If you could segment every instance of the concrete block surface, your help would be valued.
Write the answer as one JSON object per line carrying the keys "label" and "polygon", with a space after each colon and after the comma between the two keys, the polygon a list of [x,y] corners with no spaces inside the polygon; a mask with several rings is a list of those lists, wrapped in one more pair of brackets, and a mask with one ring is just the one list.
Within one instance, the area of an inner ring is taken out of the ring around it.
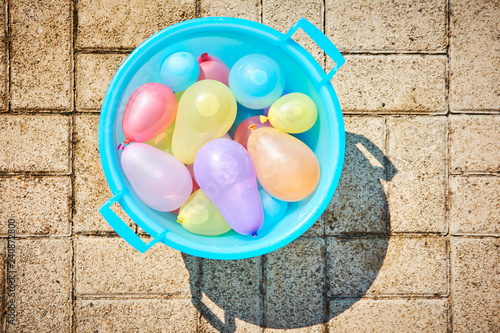
{"label": "concrete block surface", "polygon": [[324,321],[324,308],[325,302],[323,294],[324,282],[324,240],[320,238],[312,239],[299,239],[280,249],[267,255],[267,259],[265,263],[266,284],[265,301],[265,312],[266,324],[267,328],[286,329],[300,328],[304,326],[312,326]]}
{"label": "concrete block surface", "polygon": [[167,300],[153,299],[140,299],[118,300],[114,299],[112,300],[78,300],[76,304],[75,314],[76,318],[76,332],[128,332],[133,331],[144,332],[148,331],[167,332],[195,332],[197,325],[196,310],[189,299],[171,299]]}
{"label": "concrete block surface", "polygon": [[341,50],[358,51],[411,51],[444,52],[446,47],[446,1],[442,0],[422,1],[424,0],[415,1],[407,0],[395,2],[379,1],[381,0],[367,2],[354,0],[350,1],[342,1],[326,0],[326,32],[328,36]]}
{"label": "concrete block surface", "polygon": [[333,197],[323,216],[325,223],[325,233],[329,235],[338,234],[363,233],[385,233],[387,222],[387,199],[383,181],[388,178],[392,178],[393,168],[387,168],[388,162],[385,155],[385,118],[359,117],[344,117],[346,132],[346,153],[340,181]]}
{"label": "concrete block surface", "polygon": [[452,300],[453,332],[469,332],[474,331],[491,332],[500,331],[500,304],[498,294],[500,287],[500,244],[499,238],[470,239],[464,238],[452,238],[451,242]]}
{"label": "concrete block surface", "polygon": [[113,76],[120,65],[126,58],[127,54],[79,54],[76,58],[76,108],[80,111],[91,111],[100,110],[108,86]]}
{"label": "concrete block surface", "polygon": [[71,315],[72,311],[71,294],[71,241],[67,239],[36,239],[34,240],[16,240],[15,247],[15,267],[16,271],[15,278],[17,283],[13,297],[16,305],[16,315],[13,324],[6,323],[6,332],[55,332],[69,331],[71,324]]}
{"label": "concrete block surface", "polygon": [[70,172],[70,160],[69,156],[70,142],[70,117],[55,115],[48,115],[44,116],[36,115],[31,116],[13,115],[4,115],[0,117],[0,140],[2,143],[0,146],[0,171],[5,172],[49,172],[67,174]]}
{"label": "concrete block surface", "polygon": [[[336,90],[343,112],[356,113],[378,112],[387,113],[446,113],[446,56],[438,55],[389,55],[385,56],[365,55],[345,55],[346,63],[333,77],[332,82]],[[332,67],[332,60],[327,60],[327,71]]]}
{"label": "concrete block surface", "polygon": [[450,232],[453,234],[500,234],[500,178],[494,177],[468,177],[452,176],[450,179]]}
{"label": "concrete block surface", "polygon": [[412,118],[403,117],[388,119],[388,156],[398,171],[394,178],[388,184],[390,220],[390,232],[431,232],[444,233],[448,230],[445,218],[446,210],[446,154],[447,122],[445,117],[418,117]]}
{"label": "concrete block surface", "polygon": [[72,103],[71,91],[72,73],[71,51],[72,37],[72,13],[70,0],[56,0],[48,2],[22,0],[9,3],[11,34],[10,38],[11,44],[10,64],[11,72],[11,104],[13,109],[37,109],[41,110],[48,109],[58,109],[68,111]]}
{"label": "concrete block surface", "polygon": [[[67,176],[62,177],[16,177],[0,178],[0,220],[7,221],[10,217],[16,220],[16,233],[20,235],[69,235],[71,227],[70,223],[71,205],[70,199],[71,191],[71,179]],[[7,236],[9,231],[7,222],[0,225],[0,235]]]}
{"label": "concrete block surface", "polygon": [[410,331],[421,332],[425,331],[434,332],[447,332],[447,304],[446,300],[437,299],[427,300],[412,300],[398,299],[382,300],[364,299],[360,300],[352,299],[346,299],[344,300],[333,300],[330,304],[330,313],[333,318],[328,323],[330,332],[412,332]]}
{"label": "concrete block surface", "polygon": [[241,18],[258,22],[261,22],[261,12],[262,10],[261,1],[251,0],[246,0],[234,2],[222,0],[200,0],[199,7],[200,5],[200,17],[209,17],[220,16]]}
{"label": "concrete block surface", "polygon": [[450,46],[449,50],[450,62],[450,109],[455,112],[490,110],[500,111],[500,51],[500,43],[498,22],[500,22],[500,5],[495,1],[483,1],[451,0],[450,5]]}
{"label": "concrete block surface", "polygon": [[255,257],[250,259],[236,260],[216,260],[204,259],[202,264],[201,303],[199,308],[201,315],[200,331],[205,332],[262,332],[263,318],[262,285],[262,257]]}
{"label": "concrete block surface", "polygon": [[139,0],[124,1],[104,0],[97,1],[87,0],[79,0],[77,4],[78,21],[76,46],[80,48],[134,48],[157,31],[182,21],[195,18],[195,0],[165,1],[156,0],[146,2]]}
{"label": "concrete block surface", "polygon": [[500,170],[500,116],[485,116],[466,115],[462,116],[450,116],[450,170],[452,173],[465,172],[494,172]]}
{"label": "concrete block surface", "polygon": [[446,243],[444,239],[437,237],[409,238],[402,237],[391,237],[389,240],[385,238],[367,239],[341,239],[333,238],[327,239],[327,273],[329,285],[329,296],[361,296],[366,294],[371,296],[388,295],[446,295],[448,290],[447,279],[447,273],[448,261],[446,251]]}
{"label": "concrete block surface", "polygon": [[76,239],[75,254],[76,276],[76,294],[95,294],[106,295],[132,293],[171,295],[180,295],[184,297],[190,297],[193,278],[190,278],[190,273],[197,277],[198,271],[197,258],[186,256],[185,260],[183,255],[178,251],[161,244],[156,245],[148,250],[147,254],[142,254],[133,248],[121,238],[99,237],[89,237],[81,236]]}

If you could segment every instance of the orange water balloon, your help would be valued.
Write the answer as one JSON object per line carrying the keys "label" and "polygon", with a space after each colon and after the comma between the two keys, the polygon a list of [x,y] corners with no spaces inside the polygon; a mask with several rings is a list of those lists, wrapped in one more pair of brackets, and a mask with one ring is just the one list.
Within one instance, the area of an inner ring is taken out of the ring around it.
{"label": "orange water balloon", "polygon": [[271,195],[280,200],[292,202],[304,199],[314,191],[319,181],[320,171],[319,163],[313,151],[304,143],[298,139],[286,133],[270,127],[263,127],[255,130],[250,136],[247,143],[247,149],[253,161],[258,179],[263,188]]}

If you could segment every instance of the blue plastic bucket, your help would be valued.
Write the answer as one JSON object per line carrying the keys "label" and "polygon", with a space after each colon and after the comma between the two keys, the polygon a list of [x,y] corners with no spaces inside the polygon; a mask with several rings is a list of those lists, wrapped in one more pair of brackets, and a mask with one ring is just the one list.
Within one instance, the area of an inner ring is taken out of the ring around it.
{"label": "blue plastic bucket", "polygon": [[[101,111],[99,127],[99,148],[102,165],[106,179],[114,196],[100,208],[100,212],[116,232],[138,251],[143,252],[159,242],[190,255],[215,259],[241,259],[264,254],[284,246],[300,236],[319,218],[331,199],[337,186],[343,165],[345,142],[345,133],[341,109],[330,79],[344,62],[342,55],[327,37],[311,23],[302,18],[285,34],[262,24],[242,19],[228,18],[200,18],[176,24],[155,34],[140,45],[127,57],[115,74],[107,90]],[[285,91],[305,93],[314,100],[318,108],[318,120],[312,129],[298,136],[316,153],[321,169],[321,173],[318,187],[310,196],[299,202],[291,203],[284,218],[273,225],[264,225],[257,237],[243,236],[232,231],[220,236],[203,236],[190,233],[177,223],[175,214],[156,211],[145,205],[137,196],[123,173],[120,163],[120,153],[116,148],[124,139],[121,122],[125,105],[131,93],[139,86],[148,82],[160,82],[159,71],[161,61],[171,54],[179,51],[188,51],[197,56],[206,52],[222,59],[230,68],[240,57],[254,53],[264,54],[274,59],[280,64],[286,79]],[[290,37],[301,27],[336,64],[327,75],[307,51]],[[117,201],[136,224],[154,238],[150,242],[145,242],[111,210],[110,206]]]}

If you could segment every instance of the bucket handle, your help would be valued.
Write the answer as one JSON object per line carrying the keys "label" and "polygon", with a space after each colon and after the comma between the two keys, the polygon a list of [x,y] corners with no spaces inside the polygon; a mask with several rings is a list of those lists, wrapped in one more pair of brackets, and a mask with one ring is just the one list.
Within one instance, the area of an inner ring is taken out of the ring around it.
{"label": "bucket handle", "polygon": [[123,191],[116,194],[111,198],[104,203],[99,209],[99,211],[104,218],[113,229],[119,235],[133,247],[137,250],[142,253],[146,252],[149,248],[161,240],[166,234],[167,230],[160,233],[157,236],[147,243],[142,240],[114,211],[110,208],[114,203],[118,202],[122,199],[124,195]]}
{"label": "bucket handle", "polygon": [[288,32],[279,39],[277,43],[278,48],[280,46],[293,36],[293,35],[300,27],[329,57],[333,60],[334,64],[333,68],[321,79],[320,84],[330,81],[333,76],[341,66],[345,63],[345,59],[333,43],[329,39],[329,38],[322,33],[317,27],[304,18],[300,18],[288,31]]}

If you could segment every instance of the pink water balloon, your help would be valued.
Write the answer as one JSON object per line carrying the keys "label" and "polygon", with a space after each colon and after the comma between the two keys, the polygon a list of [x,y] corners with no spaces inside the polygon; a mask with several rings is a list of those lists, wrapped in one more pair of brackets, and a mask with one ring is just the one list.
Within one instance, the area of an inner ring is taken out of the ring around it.
{"label": "pink water balloon", "polygon": [[197,154],[194,164],[195,177],[201,189],[217,208],[231,228],[240,234],[256,236],[263,223],[264,216],[262,204],[258,191],[255,171],[250,156],[243,146],[232,140],[221,138],[210,141],[201,148]]}
{"label": "pink water balloon", "polygon": [[207,53],[203,53],[200,57],[197,58],[200,68],[200,72],[198,80],[210,79],[218,81],[228,86],[228,79],[230,70],[228,66],[222,61],[218,58]]}
{"label": "pink water balloon", "polygon": [[259,115],[250,117],[243,121],[241,123],[236,130],[234,136],[234,140],[241,144],[246,150],[247,147],[247,142],[249,137],[253,130],[263,127],[272,127],[270,123],[266,122],[262,123]]}
{"label": "pink water balloon", "polygon": [[170,88],[162,84],[154,82],[150,82],[138,87],[130,96],[125,107],[122,120],[122,127],[125,137],[125,143],[134,142],[144,142],[152,139],[164,131],[171,125],[175,118],[177,110],[177,101],[176,97]]}
{"label": "pink water balloon", "polygon": [[163,151],[143,143],[134,143],[126,146],[121,155],[121,166],[134,191],[145,204],[156,210],[165,212],[172,211],[180,207],[191,195],[193,184],[191,176],[185,165],[173,156]]}

